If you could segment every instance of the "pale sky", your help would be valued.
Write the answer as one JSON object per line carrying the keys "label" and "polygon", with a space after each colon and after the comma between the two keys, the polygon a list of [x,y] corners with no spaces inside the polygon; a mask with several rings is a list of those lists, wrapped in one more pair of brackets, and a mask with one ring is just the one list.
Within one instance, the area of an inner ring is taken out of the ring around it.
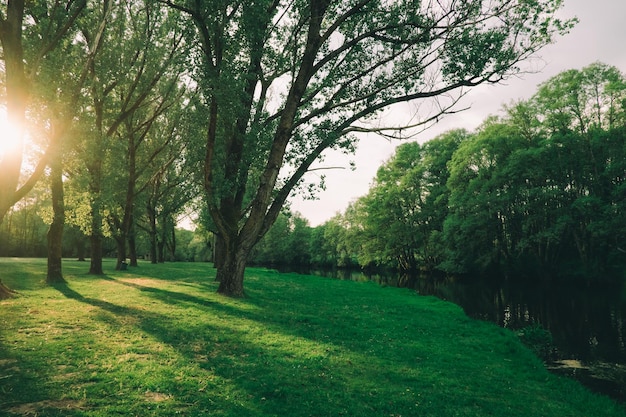
{"label": "pale sky", "polygon": [[[420,134],[414,139],[422,143],[448,130],[459,128],[473,130],[492,114],[498,114],[502,106],[517,100],[528,99],[535,93],[539,84],[567,69],[580,69],[597,61],[617,67],[622,73],[626,73],[626,0],[564,0],[565,4],[560,13],[562,17],[577,17],[580,21],[569,34],[557,39],[555,43],[544,48],[538,53],[540,72],[508,80],[504,84],[479,86],[467,94],[461,103],[461,107],[472,106],[469,110],[446,117],[436,125]],[[401,142],[389,142],[374,134],[361,138],[356,154],[351,156],[328,155],[324,166],[345,166],[346,169],[322,171],[326,178],[326,190],[319,193],[317,200],[304,201],[298,196],[291,197],[292,211],[301,213],[314,226],[320,225],[338,213],[343,213],[350,203],[367,193],[380,165],[393,156],[394,149]],[[350,161],[354,161],[357,168],[353,171],[348,169]],[[320,175],[320,171],[306,175]]]}

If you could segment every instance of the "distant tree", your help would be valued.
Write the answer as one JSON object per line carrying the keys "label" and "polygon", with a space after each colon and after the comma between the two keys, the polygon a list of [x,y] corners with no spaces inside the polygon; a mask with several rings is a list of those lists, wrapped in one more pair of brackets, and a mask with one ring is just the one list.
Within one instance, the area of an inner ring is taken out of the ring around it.
{"label": "distant tree", "polygon": [[41,213],[49,210],[49,203],[46,199],[44,193],[36,187],[34,191],[9,210],[5,217],[4,221],[0,226],[0,256],[9,257],[44,257],[46,252],[46,224],[42,219]]}
{"label": "distant tree", "polygon": [[[550,42],[555,34],[565,32],[572,24],[553,17],[562,2],[558,0],[527,1],[523,0],[429,2],[360,0],[356,1],[298,0],[287,3],[276,1],[220,3],[179,0],[160,0],[165,4],[184,13],[194,25],[196,41],[200,48],[196,75],[209,111],[205,151],[204,186],[208,208],[224,248],[224,260],[218,266],[219,293],[242,297],[245,264],[254,246],[276,221],[287,198],[324,151],[333,148],[351,151],[356,132],[376,132],[386,136],[403,136],[409,125],[424,125],[451,111],[456,101],[468,88],[484,83],[496,83],[521,70],[519,64]],[[399,125],[389,126],[377,119],[381,112],[397,104],[438,98],[433,104],[434,112],[414,122],[408,118]]]}
{"label": "distant tree", "polygon": [[526,173],[513,173],[506,170],[507,162],[515,152],[523,146],[523,140],[508,124],[492,117],[486,121],[473,137],[463,142],[452,157],[449,165],[450,173],[448,184],[450,190],[449,205],[449,214],[445,221],[445,232],[448,251],[447,258],[443,266],[448,272],[478,272],[482,273],[497,269],[511,257],[519,236],[512,227],[516,220],[515,216],[520,213],[514,204],[518,191],[517,183],[526,181]]}
{"label": "distant tree", "polygon": [[379,168],[375,181],[368,194],[359,201],[360,205],[358,218],[361,226],[360,232],[362,244],[359,256],[364,264],[372,262],[378,265],[394,267],[404,271],[414,271],[418,269],[434,270],[442,260],[443,252],[440,242],[444,221],[448,213],[448,194],[447,182],[449,175],[447,165],[456,149],[468,136],[467,132],[458,130],[443,134],[423,145],[416,143],[407,143],[398,147],[393,157]]}
{"label": "distant tree", "polygon": [[263,265],[281,265],[297,267],[302,266],[308,266],[311,261],[310,247],[311,231],[308,222],[301,214],[288,211],[284,211],[256,247],[252,255],[251,260],[255,263]]}
{"label": "distant tree", "polygon": [[545,82],[531,100],[511,106],[505,118],[487,120],[478,132],[455,153],[450,164],[450,214],[446,220],[446,242],[449,253],[444,265],[450,272],[477,271],[511,271],[536,276],[578,276],[588,280],[597,279],[619,269],[618,265],[623,265],[621,243],[626,235],[620,220],[624,217],[623,193],[625,157],[623,151],[626,138],[623,125],[624,107],[618,104],[626,98],[623,77],[616,69],[597,63],[580,70],[569,70]]}
{"label": "distant tree", "polygon": [[290,217],[291,231],[289,238],[288,263],[292,265],[303,266],[307,266],[311,263],[310,246],[311,228],[307,219],[304,218],[300,213],[296,212]]}
{"label": "distant tree", "polygon": [[212,261],[212,249],[214,237],[212,233],[206,230],[202,225],[198,225],[194,231],[192,240],[189,243],[187,250],[192,258],[193,261],[198,262],[208,262]]}
{"label": "distant tree", "polygon": [[288,263],[289,253],[292,249],[290,236],[291,235],[289,214],[285,213],[280,214],[270,229],[256,247],[252,258],[255,262],[264,265],[284,265]]}

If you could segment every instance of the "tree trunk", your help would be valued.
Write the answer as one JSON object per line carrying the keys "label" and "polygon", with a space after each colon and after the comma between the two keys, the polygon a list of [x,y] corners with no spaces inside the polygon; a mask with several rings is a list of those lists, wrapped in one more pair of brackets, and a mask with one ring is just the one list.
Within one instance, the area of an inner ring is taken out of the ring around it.
{"label": "tree trunk", "polygon": [[247,258],[248,253],[240,249],[237,250],[226,248],[223,264],[221,266],[217,271],[216,281],[219,281],[218,293],[232,297],[245,297],[243,282],[244,284],[244,275]]}
{"label": "tree trunk", "polygon": [[129,265],[132,266],[137,267],[138,265],[138,258],[137,254],[136,241],[134,232],[131,232],[128,237],[129,261]]}
{"label": "tree trunk", "polygon": [[117,270],[121,270],[122,268],[122,263],[126,263],[126,240],[125,235],[121,236],[115,236],[115,238],[117,249],[117,260],[115,269]]}
{"label": "tree trunk", "polygon": [[25,74],[22,40],[22,32],[24,13],[24,0],[19,0],[6,4],[6,13],[0,21],[0,36],[3,52],[2,56],[4,77],[3,93],[6,103],[6,112],[8,121],[18,130],[17,137],[12,140],[13,144],[5,151],[5,155],[0,160],[0,208],[0,224],[6,214],[17,201],[16,191],[18,187],[23,157],[23,128],[25,116],[26,105],[28,98],[28,84]]}
{"label": "tree trunk", "polygon": [[90,237],[91,250],[90,261],[90,267],[89,274],[99,275],[103,275],[103,268],[102,263],[103,259],[102,248],[102,236],[93,234]]}
{"label": "tree trunk", "polygon": [[56,154],[54,160],[51,164],[51,170],[50,174],[53,215],[53,220],[50,226],[47,236],[48,251],[47,266],[47,275],[46,280],[47,284],[65,282],[62,271],[62,243],[64,228],[65,216],[63,183],[62,178],[62,162],[60,158],[60,154]]}
{"label": "tree trunk", "polygon": [[149,233],[150,247],[150,260],[152,264],[157,264],[157,235],[156,218],[155,211],[150,208],[148,210],[150,225]]}

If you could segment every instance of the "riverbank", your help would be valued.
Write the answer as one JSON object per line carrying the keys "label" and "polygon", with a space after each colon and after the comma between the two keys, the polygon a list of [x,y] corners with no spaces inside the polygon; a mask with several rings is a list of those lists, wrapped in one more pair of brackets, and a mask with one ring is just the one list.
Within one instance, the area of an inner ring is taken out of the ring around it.
{"label": "riverbank", "polygon": [[0,278],[20,296],[0,303],[0,411],[10,415],[69,416],[149,415],[292,416],[364,416],[530,416],[626,416],[626,409],[607,398],[592,393],[574,381],[548,373],[542,363],[509,330],[468,318],[458,306],[430,296],[421,296],[403,289],[255,269],[247,270],[246,285],[248,297],[241,300],[223,298],[215,293],[214,271],[208,264],[188,263],[158,265],[144,264],[128,271],[113,271],[112,263],[105,265],[106,277],[85,276],[86,263],[64,262],[67,285],[45,287],[45,260],[0,260]]}

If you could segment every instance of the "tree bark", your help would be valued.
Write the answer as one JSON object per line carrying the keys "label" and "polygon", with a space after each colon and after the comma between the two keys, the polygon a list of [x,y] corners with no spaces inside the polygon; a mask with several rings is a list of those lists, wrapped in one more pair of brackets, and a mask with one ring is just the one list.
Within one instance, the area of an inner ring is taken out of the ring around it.
{"label": "tree bark", "polygon": [[103,259],[102,250],[102,236],[100,235],[92,234],[90,237],[91,250],[90,261],[90,265],[89,274],[98,275],[103,275],[103,268],[102,263]]}
{"label": "tree bark", "polygon": [[244,286],[244,276],[247,257],[249,252],[236,247],[236,245],[225,245],[225,251],[222,266],[217,270],[216,281],[220,282],[217,292],[223,295],[234,297],[245,297]]}
{"label": "tree bark", "polygon": [[150,205],[148,206],[149,226],[150,253],[150,260],[152,264],[157,264],[157,238],[156,215],[156,210]]}
{"label": "tree bark", "polygon": [[24,123],[26,106],[28,98],[28,83],[25,75],[22,40],[22,25],[24,14],[24,0],[11,1],[7,6],[6,18],[0,19],[0,39],[3,51],[4,81],[6,100],[7,119],[18,131],[11,148],[6,150],[6,154],[0,160],[0,207],[0,223],[12,206],[18,201],[16,197],[16,190],[18,186],[23,158],[23,142],[22,131]]}
{"label": "tree bark", "polygon": [[134,215],[131,219],[130,229],[128,236],[128,245],[129,265],[136,267],[138,266],[138,257],[137,253],[136,240],[134,220]]}
{"label": "tree bark", "polygon": [[47,274],[46,281],[48,284],[65,282],[62,270],[62,243],[65,219],[64,195],[62,175],[62,162],[60,152],[57,152],[54,159],[51,164],[50,176],[53,213],[53,220],[48,231],[47,236],[48,253],[47,262]]}

